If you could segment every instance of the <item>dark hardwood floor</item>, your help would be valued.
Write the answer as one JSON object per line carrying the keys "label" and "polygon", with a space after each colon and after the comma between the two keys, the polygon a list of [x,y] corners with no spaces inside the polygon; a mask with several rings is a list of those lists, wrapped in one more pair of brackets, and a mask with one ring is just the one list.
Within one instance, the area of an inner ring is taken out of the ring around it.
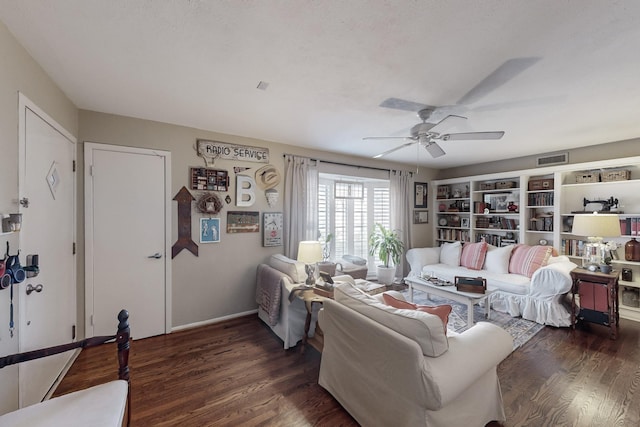
{"label": "dark hardwood floor", "polygon": [[[131,360],[132,426],[236,426],[240,425],[313,426],[353,426],[358,425],[328,393],[317,384],[320,354],[311,348],[302,355],[295,349],[284,351],[280,340],[254,315],[217,324],[132,342]],[[501,383],[507,420],[502,426],[639,426],[640,419],[640,324],[622,320],[618,341],[609,340],[607,330],[599,325],[588,325],[575,331],[547,327],[501,363],[498,370]],[[82,352],[56,391],[60,395],[117,378],[116,345],[108,344]]]}

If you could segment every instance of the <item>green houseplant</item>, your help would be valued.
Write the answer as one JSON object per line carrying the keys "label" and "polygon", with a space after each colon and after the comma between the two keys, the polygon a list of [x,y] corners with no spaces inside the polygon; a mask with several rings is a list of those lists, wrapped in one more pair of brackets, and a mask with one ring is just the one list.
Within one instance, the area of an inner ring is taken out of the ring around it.
{"label": "green houseplant", "polygon": [[395,274],[395,266],[399,264],[404,249],[404,245],[397,232],[386,228],[381,223],[376,223],[372,232],[369,237],[369,254],[373,256],[377,254],[383,265],[377,266],[377,271],[378,281],[385,284],[392,284]]}

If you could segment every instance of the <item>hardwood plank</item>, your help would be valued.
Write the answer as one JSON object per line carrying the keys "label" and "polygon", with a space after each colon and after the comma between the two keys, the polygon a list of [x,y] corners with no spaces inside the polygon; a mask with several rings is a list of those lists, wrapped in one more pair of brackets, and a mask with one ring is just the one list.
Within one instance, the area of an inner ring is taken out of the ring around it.
{"label": "hardwood plank", "polygon": [[[132,426],[235,426],[240,425],[325,426],[357,426],[356,422],[317,382],[321,355],[311,347],[301,354],[297,348],[284,351],[280,340],[254,315],[212,325],[131,342]],[[506,422],[488,424],[495,427],[555,425],[598,426],[606,425],[635,426],[640,425],[640,324],[622,319],[618,340],[609,340],[608,328],[598,325],[585,325],[575,330],[547,327],[507,358],[498,367],[507,418]],[[83,351],[54,394],[60,395],[117,378],[116,345],[109,344]]]}

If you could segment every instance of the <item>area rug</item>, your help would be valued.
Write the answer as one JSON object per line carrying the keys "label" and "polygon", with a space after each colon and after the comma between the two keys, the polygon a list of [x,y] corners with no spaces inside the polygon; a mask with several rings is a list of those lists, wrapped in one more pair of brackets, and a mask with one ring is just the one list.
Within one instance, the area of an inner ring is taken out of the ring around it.
{"label": "area rug", "polygon": [[[514,350],[521,346],[529,340],[537,333],[544,328],[544,326],[534,322],[523,319],[519,317],[515,318],[505,313],[491,310],[490,319],[486,319],[484,307],[474,305],[474,322],[484,321],[492,323],[504,329],[513,337],[514,343]],[[461,332],[467,328],[467,306],[463,304],[444,298],[432,295],[428,298],[426,293],[418,290],[414,290],[414,303],[422,305],[435,305],[448,304],[452,306],[453,310],[449,317],[448,325],[448,329],[457,332]],[[406,299],[409,300],[409,291],[406,290],[402,292]]]}

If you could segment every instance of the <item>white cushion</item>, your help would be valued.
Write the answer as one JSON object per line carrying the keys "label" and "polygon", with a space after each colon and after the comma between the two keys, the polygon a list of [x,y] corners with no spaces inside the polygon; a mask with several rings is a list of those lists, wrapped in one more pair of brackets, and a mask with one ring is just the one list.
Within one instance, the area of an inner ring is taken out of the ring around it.
{"label": "white cushion", "polygon": [[350,283],[344,283],[334,287],[334,300],[391,329],[408,338],[415,340],[421,348],[424,356],[437,357],[448,351],[448,341],[443,328],[441,319],[436,315],[416,310],[397,309],[380,302],[375,298],[363,292]]}
{"label": "white cushion", "polygon": [[307,275],[305,271],[305,265],[303,262],[297,261],[280,254],[276,254],[271,256],[269,263],[270,266],[287,275],[291,278],[294,283],[298,283],[305,282]]}
{"label": "white cushion", "polygon": [[0,416],[0,427],[33,427],[44,426],[51,427],[75,425],[92,426],[121,426],[125,411],[128,389],[127,381],[117,380],[58,397],[20,409],[16,411]]}
{"label": "white cushion", "polygon": [[440,263],[452,266],[459,266],[462,247],[461,243],[458,241],[451,243],[445,243],[441,246],[440,257]]}
{"label": "white cushion", "polygon": [[514,245],[511,245],[503,247],[497,247],[492,245],[488,245],[488,249],[485,258],[485,263],[483,269],[493,273],[504,274],[508,274],[509,261]]}

